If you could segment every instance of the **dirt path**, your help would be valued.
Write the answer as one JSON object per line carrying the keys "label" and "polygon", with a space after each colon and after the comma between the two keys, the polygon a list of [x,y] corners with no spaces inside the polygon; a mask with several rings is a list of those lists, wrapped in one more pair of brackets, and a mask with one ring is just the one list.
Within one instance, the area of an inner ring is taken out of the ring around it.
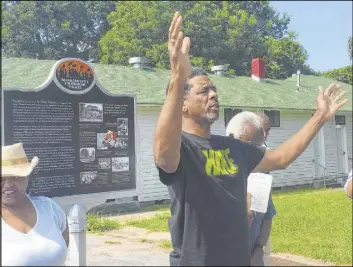
{"label": "dirt path", "polygon": [[[112,231],[101,235],[87,234],[87,265],[90,266],[168,266],[169,264],[168,252],[164,249],[158,247],[158,244],[153,243],[146,238],[146,231],[140,229],[124,227],[124,228],[118,231]],[[67,264],[68,266],[69,259],[67,259]]]}
{"label": "dirt path", "polygon": [[[87,234],[87,265],[90,266],[169,266],[169,256],[170,248],[165,245],[169,243],[170,237],[169,233],[151,233],[143,229],[131,227],[124,227],[120,230],[117,230],[105,233],[103,235]],[[329,266],[322,262],[310,260],[303,257],[285,254],[272,254],[270,260],[271,266]],[[67,265],[69,265],[69,258],[67,261]]]}

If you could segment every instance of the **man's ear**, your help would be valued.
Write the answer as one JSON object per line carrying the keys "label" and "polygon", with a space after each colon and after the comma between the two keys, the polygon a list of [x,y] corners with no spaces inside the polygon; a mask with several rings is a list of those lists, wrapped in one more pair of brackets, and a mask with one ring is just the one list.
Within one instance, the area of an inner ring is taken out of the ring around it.
{"label": "man's ear", "polygon": [[182,110],[184,113],[187,112],[187,108],[184,104]]}

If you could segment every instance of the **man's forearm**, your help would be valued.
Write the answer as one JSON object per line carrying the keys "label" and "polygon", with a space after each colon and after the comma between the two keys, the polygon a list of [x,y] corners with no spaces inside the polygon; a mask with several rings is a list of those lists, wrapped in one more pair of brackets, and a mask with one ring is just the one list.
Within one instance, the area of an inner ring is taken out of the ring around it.
{"label": "man's forearm", "polygon": [[172,79],[170,82],[166,99],[160,113],[157,123],[154,138],[154,158],[155,162],[160,168],[169,173],[173,172],[177,169],[180,159],[181,136],[182,124],[183,89],[184,83],[181,79]]}
{"label": "man's forearm", "polygon": [[312,140],[319,131],[324,124],[325,123],[323,117],[320,113],[316,112],[304,126],[293,136],[289,139],[283,143],[276,149],[272,152],[277,159],[278,165],[271,169],[282,169],[286,168],[300,156],[309,145]]}

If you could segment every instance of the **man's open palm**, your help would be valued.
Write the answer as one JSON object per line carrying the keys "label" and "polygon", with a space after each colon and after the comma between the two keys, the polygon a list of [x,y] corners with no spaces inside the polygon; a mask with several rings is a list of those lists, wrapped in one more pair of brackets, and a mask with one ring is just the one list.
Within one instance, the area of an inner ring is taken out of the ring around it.
{"label": "man's open palm", "polygon": [[168,48],[172,74],[176,78],[181,79],[185,82],[188,78],[191,70],[191,65],[188,53],[190,48],[190,39],[187,37],[184,38],[184,34],[181,30],[182,22],[182,18],[178,11],[176,12],[172,21],[171,25],[169,29]]}
{"label": "man's open palm", "polygon": [[317,101],[317,110],[322,114],[323,114],[325,122],[326,121],[331,120],[338,110],[348,102],[347,98],[342,101],[341,100],[346,96],[347,92],[343,90],[337,97],[336,95],[340,89],[340,86],[334,83],[333,83],[325,90],[323,90],[320,86]]}

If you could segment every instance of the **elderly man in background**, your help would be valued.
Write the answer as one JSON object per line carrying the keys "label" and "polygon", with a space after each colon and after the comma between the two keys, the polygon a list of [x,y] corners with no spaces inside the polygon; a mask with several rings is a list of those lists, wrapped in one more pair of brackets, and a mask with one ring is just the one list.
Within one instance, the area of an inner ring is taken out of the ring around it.
{"label": "elderly man in background", "polygon": [[[260,265],[269,266],[270,246],[270,236],[272,225],[272,219],[276,214],[276,210],[272,198],[272,194],[270,194],[267,211],[262,219],[259,239],[257,240],[258,248],[257,253],[259,254],[257,258],[255,255],[255,261],[256,265]],[[263,129],[265,136],[264,146],[269,149],[266,143],[268,137],[271,129],[271,125],[269,117],[265,113],[261,112],[256,112],[260,119]],[[263,262],[261,262],[262,258],[263,258]],[[263,257],[261,255],[263,253]]]}
{"label": "elderly man in background", "polygon": [[[226,135],[257,146],[263,146],[269,131],[264,130],[261,117],[257,114],[248,111],[244,111],[237,114],[230,120],[226,130]],[[270,217],[271,221],[274,214],[272,199],[270,197],[269,203],[272,207],[268,207],[268,211],[264,214],[256,212],[250,210],[251,200],[248,199],[248,215],[250,223],[250,240],[251,262],[251,266],[264,266],[264,257],[263,246],[267,243],[269,235],[268,222],[266,222],[266,226],[263,225],[264,218]],[[247,197],[249,198],[249,192]]]}

